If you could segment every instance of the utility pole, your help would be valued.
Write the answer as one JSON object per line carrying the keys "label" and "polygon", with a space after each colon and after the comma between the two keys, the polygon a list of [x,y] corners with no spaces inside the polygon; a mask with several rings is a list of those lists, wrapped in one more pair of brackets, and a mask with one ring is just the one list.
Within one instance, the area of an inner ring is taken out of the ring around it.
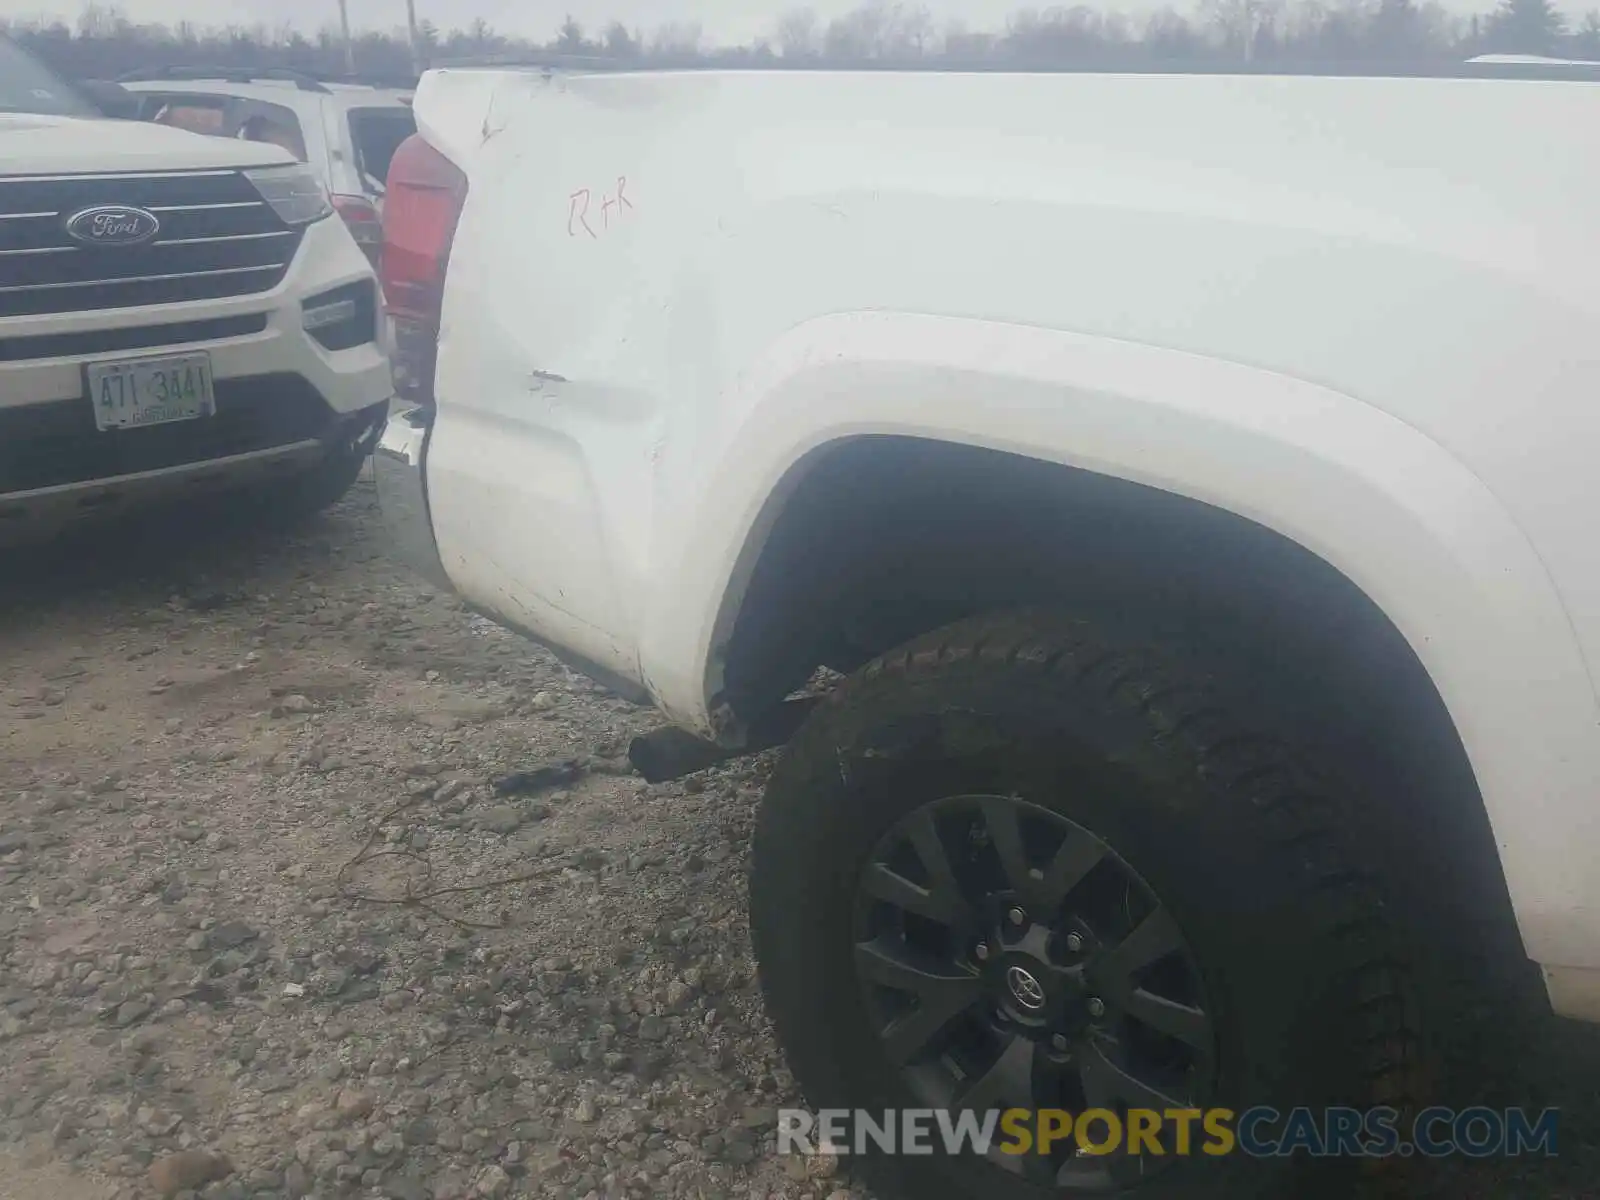
{"label": "utility pole", "polygon": [[347,73],[353,76],[356,72],[355,58],[348,13],[348,0],[338,0],[342,36]]}
{"label": "utility pole", "polygon": [[416,16],[415,0],[406,0],[408,39],[414,70],[420,75],[423,69]]}

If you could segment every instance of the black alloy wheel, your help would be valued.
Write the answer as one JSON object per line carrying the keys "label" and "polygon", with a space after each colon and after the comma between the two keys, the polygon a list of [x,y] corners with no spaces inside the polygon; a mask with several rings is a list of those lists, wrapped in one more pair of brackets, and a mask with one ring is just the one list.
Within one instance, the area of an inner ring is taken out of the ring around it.
{"label": "black alloy wheel", "polygon": [[[1143,879],[1094,834],[1054,811],[1008,796],[960,795],[926,803],[896,824],[874,849],[860,875],[854,954],[865,1006],[886,1055],[924,1106],[983,1113],[1013,1109],[1111,1112],[1124,1122],[1129,1109],[1193,1109],[1210,1087],[1214,1040],[1198,969],[1174,918]],[[1103,1157],[1078,1154],[1069,1138],[1042,1154],[990,1153],[996,1165],[1041,1184],[1092,1192],[1128,1186],[1168,1160],[1117,1153]]]}
{"label": "black alloy wheel", "polygon": [[[1412,1107],[1420,1075],[1415,990],[1384,874],[1369,861],[1359,798],[1333,786],[1295,750],[1241,718],[1209,683],[1188,679],[1151,652],[1130,650],[1069,615],[1028,613],[974,619],[925,636],[855,672],[814,710],[779,758],[758,818],[750,868],[751,930],[769,1016],[809,1109],[951,1110],[950,1119],[1010,1110],[1163,1114],[1176,1110]],[[1072,1136],[1023,1154],[939,1146],[930,1154],[889,1153],[858,1139],[847,1160],[883,1200],[1050,1200],[1113,1195],[1150,1200],[1296,1200],[1347,1193],[1359,1159],[1200,1153],[1210,1133],[1202,1121],[1181,1154],[1182,1123],[1157,1125],[1160,1152],[1129,1153],[1126,1118],[1120,1145],[1097,1127],[1090,1152]]]}

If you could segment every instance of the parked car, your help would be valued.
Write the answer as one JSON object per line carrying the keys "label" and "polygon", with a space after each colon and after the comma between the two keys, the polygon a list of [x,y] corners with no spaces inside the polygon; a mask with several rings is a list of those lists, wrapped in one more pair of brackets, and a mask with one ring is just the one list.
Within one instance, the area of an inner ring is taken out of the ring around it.
{"label": "parked car", "polygon": [[410,88],[356,82],[325,81],[298,72],[166,67],[132,72],[121,77],[122,86],[140,98],[139,117],[214,135],[269,142],[284,148],[315,171],[358,244],[374,261],[381,239],[380,218],[385,182],[394,148],[415,131]]}
{"label": "parked car", "polygon": [[[431,71],[415,95],[419,131],[391,162],[383,265],[406,411],[390,423],[374,460],[398,544],[433,581],[680,726],[635,742],[634,763],[655,779],[781,741],[750,857],[751,930],[768,1009],[795,1076],[815,1108],[1154,1111],[1308,1107],[1410,1112],[1490,1048],[1529,996],[1564,1016],[1600,1022],[1600,554],[1594,534],[1600,430],[1600,159],[1564,152],[1600,120],[1600,86],[1591,80],[894,71],[598,72],[502,67]],[[1066,1138],[1048,1155],[866,1157],[876,1194],[918,1200],[995,1200],[1063,1195],[1303,1196],[1308,1172],[1355,1160],[1081,1152]]]}
{"label": "parked car", "polygon": [[112,118],[139,119],[139,100],[120,85],[112,81],[89,79],[73,80],[74,88],[85,97],[101,115]]}
{"label": "parked car", "polygon": [[353,483],[384,421],[392,388],[374,271],[334,212],[319,178],[283,150],[256,142],[226,141],[155,125],[105,119],[69,86],[11,42],[0,40],[0,540],[32,540],[74,520],[160,498],[201,505],[219,491],[248,494],[283,516],[315,511],[333,502]]}

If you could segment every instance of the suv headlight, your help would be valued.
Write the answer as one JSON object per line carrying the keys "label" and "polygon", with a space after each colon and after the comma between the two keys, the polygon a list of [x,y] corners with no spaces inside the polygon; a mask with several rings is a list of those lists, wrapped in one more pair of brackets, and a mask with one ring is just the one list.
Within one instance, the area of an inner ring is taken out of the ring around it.
{"label": "suv headlight", "polygon": [[292,164],[279,167],[252,169],[243,172],[264,200],[285,223],[294,226],[306,225],[331,215],[333,208],[327,192],[311,168],[303,164]]}

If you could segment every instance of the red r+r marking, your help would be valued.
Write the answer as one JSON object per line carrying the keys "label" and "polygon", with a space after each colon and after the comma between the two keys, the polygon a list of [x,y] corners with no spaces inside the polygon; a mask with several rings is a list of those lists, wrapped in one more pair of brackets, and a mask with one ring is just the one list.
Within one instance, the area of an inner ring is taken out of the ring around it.
{"label": "red r+r marking", "polygon": [[[579,189],[569,196],[569,213],[567,229],[569,236],[578,236],[580,228],[592,238],[597,238],[597,234],[586,220],[591,200],[591,192],[587,189]],[[603,228],[609,228],[611,214],[614,210],[620,215],[623,209],[633,210],[634,206],[626,195],[627,176],[618,176],[615,195],[603,195],[599,208]]]}
{"label": "red r+r marking", "polygon": [[586,217],[590,201],[590,193],[588,189],[579,189],[571,194],[567,230],[569,237],[578,235],[574,224],[580,225],[591,238],[598,237],[588,223]]}

